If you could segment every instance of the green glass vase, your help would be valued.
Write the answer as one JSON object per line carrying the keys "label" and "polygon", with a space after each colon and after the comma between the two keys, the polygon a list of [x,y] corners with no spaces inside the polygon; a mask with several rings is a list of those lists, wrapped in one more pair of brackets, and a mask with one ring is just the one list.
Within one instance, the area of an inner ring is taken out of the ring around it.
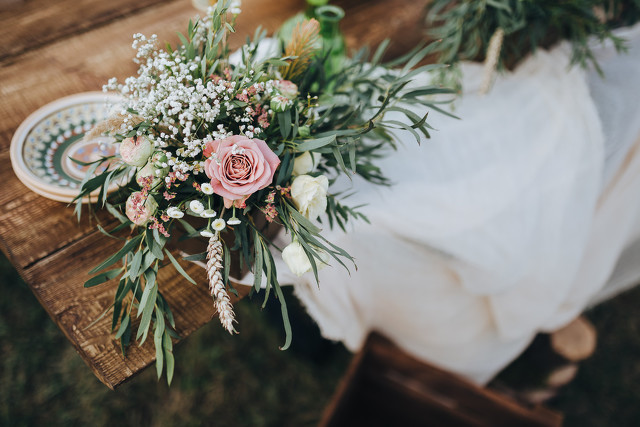
{"label": "green glass vase", "polygon": [[307,4],[306,10],[295,15],[285,21],[278,32],[278,38],[286,45],[290,39],[293,31],[297,24],[307,19],[316,18],[317,20],[316,12],[317,8],[326,5],[330,0],[306,0]]}
{"label": "green glass vase", "polygon": [[339,28],[340,21],[344,18],[345,14],[344,10],[339,7],[331,5],[326,5],[317,8],[315,12],[320,25],[320,33],[322,40],[322,47],[323,55],[328,55],[327,59],[324,66],[326,75],[329,76],[340,70],[345,59],[346,51],[345,40]]}

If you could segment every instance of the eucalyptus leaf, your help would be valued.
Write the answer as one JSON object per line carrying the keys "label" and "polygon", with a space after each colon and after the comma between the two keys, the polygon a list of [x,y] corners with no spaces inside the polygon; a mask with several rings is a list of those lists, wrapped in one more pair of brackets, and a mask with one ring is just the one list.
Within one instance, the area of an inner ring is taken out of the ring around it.
{"label": "eucalyptus leaf", "polygon": [[140,317],[151,298],[152,295],[154,295],[153,302],[155,305],[155,295],[157,295],[156,278],[154,270],[148,270],[144,273],[145,281],[145,286],[140,303],[138,309],[137,317]]}
{"label": "eucalyptus leaf", "polygon": [[262,250],[263,246],[261,237],[259,236],[257,230],[254,233],[254,252],[255,258],[253,267],[254,281],[253,285],[256,292],[260,290],[262,280],[263,268],[263,256]]}
{"label": "eucalyptus leaf", "polygon": [[120,260],[140,242],[143,236],[139,235],[125,243],[122,249],[121,249],[113,255],[108,258],[96,267],[92,269],[89,273],[92,274],[104,269],[112,265]]}
{"label": "eucalyptus leaf", "polygon": [[291,114],[290,109],[286,111],[277,113],[276,115],[278,122],[282,138],[287,139],[291,133],[292,130],[291,125]]}
{"label": "eucalyptus leaf", "polygon": [[130,320],[130,316],[129,314],[125,314],[125,315],[121,321],[120,326],[116,334],[115,335],[115,339],[120,339],[128,328],[129,328]]}
{"label": "eucalyptus leaf", "polygon": [[95,286],[101,284],[110,280],[114,278],[120,274],[124,270],[121,268],[113,269],[97,275],[88,280],[84,283],[84,287],[87,288]]}
{"label": "eucalyptus leaf", "polygon": [[194,279],[191,278],[177,261],[166,248],[164,251],[176,270],[185,278],[191,283],[195,285],[197,284]]}
{"label": "eucalyptus leaf", "polygon": [[172,379],[174,374],[175,362],[172,349],[173,347],[170,335],[166,330],[163,337],[163,347],[165,355],[166,368],[167,376],[167,381],[170,386]]}
{"label": "eucalyptus leaf", "polygon": [[207,251],[196,254],[194,254],[182,257],[183,260],[190,261],[201,261],[206,260],[207,256]]}
{"label": "eucalyptus leaf", "polygon": [[140,273],[140,269],[144,253],[144,250],[140,250],[135,253],[128,267],[129,278],[130,276],[131,278],[138,277]]}
{"label": "eucalyptus leaf", "polygon": [[329,136],[310,140],[304,140],[298,143],[296,147],[296,151],[301,152],[312,151],[325,146],[335,144],[336,142],[336,135],[334,134]]}
{"label": "eucalyptus leaf", "polygon": [[274,286],[277,296],[280,302],[281,309],[281,313],[283,321],[285,332],[285,341],[284,345],[279,350],[287,350],[290,346],[292,339],[292,333],[291,326],[288,314],[288,311],[285,299],[279,284],[275,280]]}
{"label": "eucalyptus leaf", "polygon": [[162,344],[163,338],[165,331],[165,325],[163,313],[156,307],[156,318],[154,332],[154,342],[156,353],[156,363],[157,377],[160,378],[162,374],[164,363],[164,353]]}
{"label": "eucalyptus leaf", "polygon": [[[151,319],[153,313],[157,295],[157,286],[153,285],[151,289],[150,293],[143,309],[142,316],[138,330],[136,338],[138,340],[140,340],[139,345],[142,346],[146,339],[150,325]],[[145,292],[147,289],[145,286]]]}
{"label": "eucalyptus leaf", "polygon": [[198,231],[185,220],[181,219],[178,219],[178,220],[183,227],[184,227],[186,232],[190,235],[194,235],[198,234]]}

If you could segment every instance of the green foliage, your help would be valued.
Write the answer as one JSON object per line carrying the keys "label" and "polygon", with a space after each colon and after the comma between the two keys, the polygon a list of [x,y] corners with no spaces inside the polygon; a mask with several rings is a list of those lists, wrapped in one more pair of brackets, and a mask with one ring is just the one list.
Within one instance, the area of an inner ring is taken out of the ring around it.
{"label": "green foliage", "polygon": [[[299,212],[290,194],[296,157],[310,151],[318,164],[312,175],[325,174],[331,183],[341,175],[357,175],[378,185],[390,183],[375,162],[396,148],[396,130],[404,130],[419,140],[431,137],[426,113],[452,94],[453,90],[437,86],[422,86],[414,81],[420,74],[445,67],[441,65],[418,66],[436,45],[419,46],[408,54],[389,63],[379,63],[389,42],[385,42],[372,54],[365,48],[343,63],[343,68],[334,74],[326,74],[327,56],[319,53],[316,47],[302,43],[301,48],[310,55],[296,69],[302,71],[296,85],[282,80],[278,70],[295,59],[283,51],[270,58],[260,58],[256,55],[266,33],[258,29],[253,39],[240,48],[240,64],[231,64],[226,38],[234,32],[234,24],[225,12],[229,2],[219,2],[215,12],[203,21],[189,22],[186,34],[178,34],[179,44],[160,52],[157,46],[145,45],[143,57],[163,58],[164,66],[154,67],[140,60],[139,81],[132,77],[123,93],[129,113],[137,116],[136,123],[116,139],[142,136],[155,142],[154,148],[166,159],[178,159],[191,168],[177,176],[175,168],[166,179],[136,181],[137,167],[125,165],[116,158],[99,159],[89,165],[89,172],[76,199],[76,213],[80,214],[82,201],[99,189],[98,205],[107,209],[121,224],[108,231],[100,226],[103,234],[124,240],[120,249],[91,271],[98,274],[84,285],[94,286],[121,276],[113,306],[112,329],[120,340],[124,352],[132,337],[141,345],[152,333],[156,351],[156,366],[159,377],[166,369],[168,382],[173,374],[174,362],[170,336],[175,336],[175,322],[157,279],[159,269],[170,264],[189,282],[195,283],[165,246],[169,236],[180,227],[185,231],[181,239],[214,236],[214,217],[226,220],[225,232],[219,235],[223,249],[222,276],[225,288],[234,293],[229,278],[232,250],[239,261],[240,267],[252,271],[255,277],[251,295],[264,291],[263,308],[272,294],[278,299],[285,333],[283,350],[291,346],[293,329],[271,249],[278,250],[267,236],[262,213],[270,212],[269,220],[283,227],[302,247],[309,260],[317,282],[319,263],[331,258],[347,269],[355,262],[350,255],[324,238],[319,227]],[[201,191],[202,186],[211,183],[202,169],[207,159],[204,154],[206,143],[224,127],[226,134],[240,135],[257,128],[255,137],[264,141],[281,161],[271,184],[249,195],[245,206],[229,208],[219,194]],[[151,98],[159,85],[169,80],[181,82],[186,91],[197,85],[221,85],[224,94],[217,99],[213,93],[199,98],[203,110],[190,109],[195,101],[180,98],[171,101],[193,117],[188,123],[172,109],[157,108],[158,102],[137,103]],[[346,206],[340,200],[342,194],[328,194],[328,223],[345,229],[348,221],[366,218],[359,208]],[[145,225],[136,227],[125,214],[125,200],[137,190],[139,206],[152,197],[156,208]],[[195,221],[179,218],[169,212],[198,216],[188,206],[194,201],[201,203],[208,212],[217,212]],[[121,190],[106,198],[110,182],[118,182]],[[403,116],[406,120],[389,119],[387,113]],[[214,107],[217,111],[214,116],[201,112]],[[120,261],[123,267],[102,272]],[[313,41],[313,29],[311,24],[306,34]],[[184,148],[200,144],[187,155]],[[102,166],[108,166],[102,173],[94,174]],[[202,259],[204,255],[199,254],[189,260]],[[128,236],[117,232],[130,229]]]}
{"label": "green foliage", "polygon": [[491,37],[499,27],[504,31],[504,39],[498,67],[512,67],[527,55],[539,48],[546,48],[561,40],[568,40],[572,47],[572,63],[584,66],[591,65],[600,70],[589,44],[589,39],[593,37],[602,42],[609,39],[619,51],[624,48],[623,40],[613,35],[611,31],[613,26],[636,22],[640,17],[640,2],[636,0],[433,0],[428,7],[427,23],[430,27],[429,31],[432,36],[441,40],[438,46],[439,62],[453,64],[461,60],[483,60]]}
{"label": "green foliage", "polygon": [[172,364],[170,354],[181,362],[176,364],[171,388],[158,379],[156,369],[147,369],[113,392],[99,381],[39,303],[6,258],[0,253],[0,346],[2,354],[0,362],[0,426],[132,426],[136,425],[181,426],[219,425],[224,426],[277,426],[282,425],[311,426],[317,424],[349,362],[350,355],[342,346],[322,340],[316,326],[293,296],[290,288],[283,288],[284,297],[290,300],[289,313],[295,320],[294,341],[289,351],[282,352],[273,344],[282,338],[279,305],[274,300],[263,310],[256,309],[256,301],[246,300],[236,304],[236,311],[243,324],[242,334],[233,337],[213,323],[205,325],[169,353],[164,354],[164,365]]}

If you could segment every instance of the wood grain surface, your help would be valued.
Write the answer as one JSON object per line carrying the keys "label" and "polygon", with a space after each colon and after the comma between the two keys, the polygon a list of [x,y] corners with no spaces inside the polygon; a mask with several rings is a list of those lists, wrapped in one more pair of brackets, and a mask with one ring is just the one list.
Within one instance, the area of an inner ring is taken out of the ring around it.
{"label": "wood grain surface", "polygon": [[157,4],[164,3],[172,0],[112,0],[106,1],[84,0],[15,0],[0,2],[0,41],[0,61],[47,44],[52,41],[67,37],[91,30],[103,24]]}
{"label": "wood grain surface", "polygon": [[[18,180],[9,166],[9,148],[12,135],[23,120],[36,109],[63,96],[81,92],[98,90],[112,76],[122,79],[136,72],[131,45],[133,33],[158,34],[160,40],[176,43],[176,31],[184,31],[188,19],[198,13],[188,0],[141,0],[137,1],[61,0],[4,0],[0,6],[0,34],[3,39],[0,55],[0,161],[4,165],[0,170],[0,246],[50,315],[99,379],[113,389],[153,362],[155,355],[151,342],[141,347],[131,346],[127,358],[123,358],[110,330],[110,316],[87,328],[111,303],[115,289],[110,283],[86,290],[81,286],[88,278],[86,272],[116,249],[120,243],[95,231],[96,220],[85,214],[78,224],[71,208],[32,193]],[[422,11],[425,3],[408,0],[337,1],[348,13],[342,24],[348,46],[354,48],[364,44],[375,45],[389,36],[399,40],[391,45],[390,56],[409,50],[422,36]],[[171,267],[163,270],[159,277],[160,288],[173,310],[181,337],[186,337],[213,317],[212,301],[204,286],[196,288],[188,283]],[[238,47],[260,24],[271,33],[287,18],[305,7],[303,0],[280,0],[276,2],[244,0],[236,34],[229,42]],[[206,283],[203,269],[192,264],[185,264],[185,269],[200,283]],[[109,222],[108,216],[98,212],[98,220]]]}
{"label": "wood grain surface", "polygon": [[421,361],[406,353],[380,334],[372,333],[352,361],[336,393],[328,406],[319,425],[323,427],[361,425],[436,426],[461,427],[482,426],[557,427],[562,426],[562,415],[541,406],[527,407],[512,399],[475,384],[466,379]]}

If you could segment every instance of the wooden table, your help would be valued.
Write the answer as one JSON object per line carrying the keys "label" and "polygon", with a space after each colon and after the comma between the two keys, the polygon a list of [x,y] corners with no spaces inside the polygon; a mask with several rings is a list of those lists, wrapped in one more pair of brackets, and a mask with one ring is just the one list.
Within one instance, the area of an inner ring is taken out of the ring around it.
{"label": "wooden table", "polygon": [[[110,315],[90,326],[112,302],[116,283],[85,289],[82,285],[88,278],[87,271],[119,247],[120,241],[107,238],[97,231],[88,214],[78,223],[71,208],[62,203],[46,199],[30,191],[18,180],[10,166],[9,149],[11,137],[21,122],[34,110],[61,97],[80,92],[100,90],[110,77],[121,79],[136,72],[131,45],[133,33],[158,34],[159,38],[175,44],[177,31],[185,32],[187,20],[197,13],[189,0],[109,0],[0,0],[0,165],[0,247],[30,287],[40,302],[98,378],[111,389],[115,388],[153,362],[156,357],[151,339],[142,347],[132,345],[124,359],[110,331]],[[423,34],[422,10],[425,3],[412,0],[345,0],[336,2],[348,12],[342,24],[348,46],[373,45],[392,35],[396,39],[389,51],[390,55],[399,54],[416,44]],[[179,334],[184,338],[209,321],[214,314],[211,298],[207,292],[204,270],[193,264],[182,262],[188,274],[202,284],[201,288],[190,285],[172,268],[161,270],[158,280],[175,316]],[[237,47],[260,24],[271,33],[288,17],[305,7],[303,0],[281,0],[272,2],[244,0],[238,23],[238,35],[230,42]],[[107,215],[99,213],[99,218],[108,219]]]}

